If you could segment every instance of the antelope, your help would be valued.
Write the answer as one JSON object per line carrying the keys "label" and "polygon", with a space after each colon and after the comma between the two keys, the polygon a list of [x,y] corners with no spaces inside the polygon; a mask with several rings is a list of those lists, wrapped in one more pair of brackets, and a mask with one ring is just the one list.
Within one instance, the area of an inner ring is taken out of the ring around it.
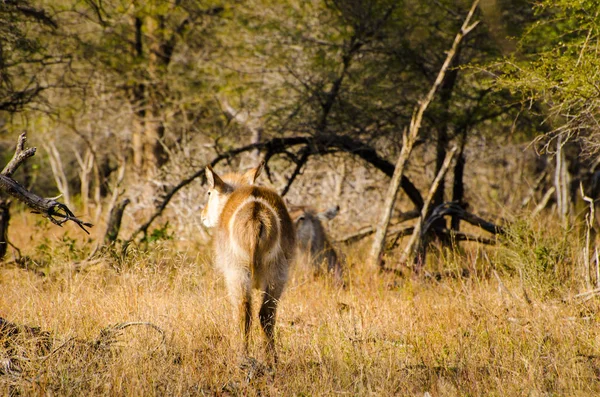
{"label": "antelope", "polygon": [[237,308],[243,339],[244,353],[247,357],[250,331],[252,320],[252,288],[262,290],[262,301],[259,313],[260,324],[266,336],[266,349],[269,361],[276,364],[275,334],[276,310],[288,277],[288,272],[295,253],[295,231],[290,217],[282,198],[274,191],[265,187],[253,186],[264,165],[264,161],[261,164],[242,175],[232,173],[219,177],[209,165],[205,169],[208,185],[208,201],[201,214],[203,224],[210,228],[216,228],[214,235],[214,253],[215,265],[223,273],[231,303]]}
{"label": "antelope", "polygon": [[339,206],[335,206],[319,213],[314,209],[308,206],[291,206],[290,214],[295,225],[298,250],[298,257],[306,259],[314,268],[317,274],[321,271],[321,266],[325,262],[327,266],[327,270],[334,275],[335,279],[338,283],[342,283],[342,265],[335,250],[330,242],[323,226],[322,221],[331,220],[339,213]]}

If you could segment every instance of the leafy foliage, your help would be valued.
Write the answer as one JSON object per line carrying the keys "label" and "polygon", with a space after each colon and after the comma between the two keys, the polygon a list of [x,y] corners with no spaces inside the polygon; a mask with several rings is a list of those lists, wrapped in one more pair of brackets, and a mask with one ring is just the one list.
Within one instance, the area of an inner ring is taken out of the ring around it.
{"label": "leafy foliage", "polygon": [[577,138],[588,153],[595,153],[600,149],[598,124],[600,92],[598,86],[600,63],[598,56],[598,49],[600,45],[600,5],[595,1],[579,0],[575,1],[542,1],[536,8],[535,20],[521,38],[519,52],[505,61],[504,73],[498,81],[499,85],[523,96],[530,104],[539,103],[550,127],[550,132],[545,136],[551,138],[560,135],[566,138]]}

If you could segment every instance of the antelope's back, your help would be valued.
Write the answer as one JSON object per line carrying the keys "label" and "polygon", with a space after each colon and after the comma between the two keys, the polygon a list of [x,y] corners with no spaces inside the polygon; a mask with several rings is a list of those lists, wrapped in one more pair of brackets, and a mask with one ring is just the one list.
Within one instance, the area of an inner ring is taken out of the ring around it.
{"label": "antelope's back", "polygon": [[218,243],[228,243],[233,245],[230,250],[237,251],[242,255],[249,255],[256,252],[261,259],[283,255],[286,259],[291,260],[294,252],[295,242],[295,232],[289,214],[283,201],[277,193],[268,188],[255,186],[243,186],[236,189],[231,195],[224,208],[219,221],[218,229],[222,240]]}

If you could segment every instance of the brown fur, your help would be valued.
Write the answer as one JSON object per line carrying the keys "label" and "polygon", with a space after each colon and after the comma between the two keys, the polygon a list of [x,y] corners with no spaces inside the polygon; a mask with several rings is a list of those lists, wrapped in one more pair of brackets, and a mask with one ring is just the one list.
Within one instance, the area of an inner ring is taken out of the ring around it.
{"label": "brown fur", "polygon": [[[308,206],[291,206],[290,214],[296,229],[296,233],[298,252],[298,257],[308,261],[315,269],[316,273],[321,273],[321,266],[325,263],[327,267],[327,271],[333,274],[337,282],[342,282],[343,274],[342,265],[335,250],[330,241],[321,220],[324,219],[332,219],[337,213],[339,207],[318,213],[316,210]],[[331,215],[323,215],[329,213]]]}
{"label": "brown fur", "polygon": [[[288,277],[289,266],[292,262],[295,249],[295,234],[293,225],[284,203],[277,193],[270,189],[251,185],[260,171],[260,166],[250,175],[231,174],[224,176],[222,180],[214,173],[214,190],[226,201],[219,216],[214,239],[214,249],[216,266],[224,273],[231,301],[237,306],[244,338],[244,348],[247,353],[252,310],[251,289],[256,288],[263,292],[263,298],[259,315],[261,325],[267,337],[267,350],[271,359],[276,362],[277,357],[275,349],[274,330],[277,305],[282,294]],[[203,217],[207,217],[208,205],[203,212]],[[207,173],[213,171],[207,168]]]}

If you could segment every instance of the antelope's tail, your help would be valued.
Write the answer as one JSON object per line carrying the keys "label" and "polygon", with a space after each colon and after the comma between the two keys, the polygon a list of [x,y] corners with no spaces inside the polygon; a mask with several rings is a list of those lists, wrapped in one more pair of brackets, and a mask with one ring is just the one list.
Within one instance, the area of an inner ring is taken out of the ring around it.
{"label": "antelope's tail", "polygon": [[250,268],[252,274],[259,271],[266,255],[273,250],[278,243],[278,223],[277,214],[269,205],[258,200],[250,200],[243,205],[236,214],[232,230],[233,236],[240,247],[249,254]]}

